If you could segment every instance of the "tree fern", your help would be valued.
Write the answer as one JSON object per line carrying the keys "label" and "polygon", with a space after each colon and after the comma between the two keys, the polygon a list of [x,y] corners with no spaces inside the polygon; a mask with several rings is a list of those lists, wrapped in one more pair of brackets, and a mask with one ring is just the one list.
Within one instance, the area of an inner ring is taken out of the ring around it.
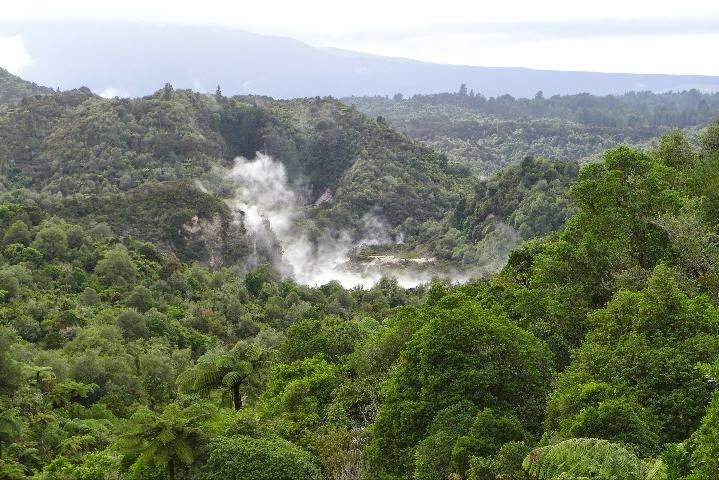
{"label": "tree fern", "polygon": [[201,436],[203,422],[211,417],[214,411],[209,404],[193,405],[183,409],[174,403],[168,405],[161,414],[142,406],[129,419],[127,428],[120,438],[126,452],[137,455],[136,466],[153,465],[166,469],[170,478],[174,480],[176,467],[180,465],[191,465],[194,460],[193,449]]}
{"label": "tree fern", "polygon": [[623,447],[605,440],[589,438],[577,438],[564,441],[558,444],[535,449],[524,459],[523,466],[533,478],[539,480],[563,480],[585,478],[601,480],[666,480],[666,472],[657,466],[653,468]]}
{"label": "tree fern", "polygon": [[242,393],[239,388],[243,385],[253,390],[258,387],[266,364],[266,352],[258,345],[250,342],[240,341],[230,351],[220,347],[208,352],[199,358],[193,367],[185,371],[178,377],[177,382],[180,391],[191,393],[198,393],[205,396],[215,389],[220,388],[230,388],[234,408],[239,409],[242,405]]}

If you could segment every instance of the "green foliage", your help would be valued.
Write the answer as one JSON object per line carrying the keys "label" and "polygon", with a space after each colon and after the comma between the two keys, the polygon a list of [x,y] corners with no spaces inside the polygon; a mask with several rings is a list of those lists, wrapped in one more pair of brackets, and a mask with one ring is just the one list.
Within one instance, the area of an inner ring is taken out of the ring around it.
{"label": "green foliage", "polygon": [[414,455],[414,478],[421,479],[445,479],[452,473],[458,471],[454,464],[454,450],[459,438],[470,429],[477,409],[471,402],[464,401],[448,407],[438,413],[434,418],[428,430],[428,435],[417,445]]}
{"label": "green foliage", "polygon": [[464,401],[445,409],[437,414],[427,432],[427,436],[415,448],[415,465],[413,479],[442,480],[454,475],[464,478],[469,475],[481,476],[490,471],[501,470],[496,473],[506,473],[503,469],[520,467],[526,451],[512,467],[506,467],[505,454],[498,454],[505,445],[509,445],[528,437],[517,417],[499,415],[488,408],[478,411],[471,402]]}
{"label": "green foliage", "polygon": [[234,347],[228,350],[221,348],[212,350],[201,356],[193,367],[185,371],[178,377],[177,382],[181,390],[190,393],[198,393],[206,396],[211,390],[222,387],[231,389],[233,408],[238,411],[243,405],[243,397],[255,398],[267,368],[267,354],[261,345],[244,341],[238,341]]}
{"label": "green foliage", "polygon": [[696,156],[683,132],[679,130],[675,130],[667,133],[660,138],[656,147],[652,152],[653,156],[666,165],[677,169],[684,170],[691,166],[695,161]]}
{"label": "green foliage", "polygon": [[[237,225],[222,200],[231,197],[236,186],[223,175],[233,158],[239,155],[252,158],[259,150],[281,161],[298,187],[307,192],[308,206],[329,195],[331,200],[306,209],[308,231],[346,230],[360,238],[363,218],[378,217],[393,229],[411,215],[419,221],[440,220],[473,181],[471,177],[448,166],[446,158],[331,98],[275,101],[260,97],[221,97],[165,88],[151,96],[135,99],[102,99],[83,89],[29,99],[24,105],[0,111],[0,138],[4,139],[0,155],[0,179],[14,197],[30,197],[63,218],[90,223],[107,222],[116,233],[170,246],[181,258],[225,265],[245,260],[252,252],[252,242],[241,225]],[[196,183],[199,179],[213,191],[208,192]]]}
{"label": "green foliage", "polygon": [[99,388],[97,384],[89,384],[89,385],[70,380],[71,381],[62,382],[54,385],[48,395],[48,399],[54,407],[63,407],[74,401],[79,401],[86,398],[92,393]]}
{"label": "green foliage", "polygon": [[32,240],[32,235],[26,223],[21,220],[18,220],[13,223],[10,226],[5,232],[3,239],[3,245],[17,244],[28,246]]}
{"label": "green foliage", "polygon": [[4,460],[0,459],[0,476],[5,479],[10,480],[22,480],[26,479],[24,470],[21,464],[17,462],[10,460]]}
{"label": "green foliage", "polygon": [[209,457],[203,473],[200,478],[204,480],[317,480],[322,476],[315,460],[308,452],[289,442],[278,437],[256,438],[245,436],[219,437],[211,443]]}
{"label": "green foliage", "polygon": [[555,392],[548,401],[545,419],[545,431],[563,438],[581,437],[606,439],[637,450],[644,455],[650,455],[655,452],[659,438],[656,432],[660,427],[659,423],[650,412],[635,400],[620,396],[619,390],[604,382],[589,381],[585,383],[575,384],[570,388]]}
{"label": "green foliage", "polygon": [[135,287],[128,297],[126,302],[128,306],[134,308],[140,312],[145,313],[153,307],[154,301],[152,291],[143,285],[140,285]]}
{"label": "green foliage", "polygon": [[646,155],[626,148],[620,148],[606,154],[605,163],[589,165],[582,170],[579,181],[571,190],[580,211],[569,223],[556,243],[537,260],[538,280],[543,283],[574,284],[592,305],[600,305],[608,299],[617,274],[652,268],[670,254],[665,233],[653,222],[660,214],[677,212],[681,205],[680,196],[673,189],[678,175],[669,168],[651,161]]}
{"label": "green foliage", "polygon": [[174,480],[178,468],[191,465],[194,459],[195,451],[204,439],[207,433],[202,423],[215,413],[213,407],[209,404],[199,403],[183,408],[174,403],[170,403],[164,408],[161,414],[154,412],[143,406],[139,407],[129,420],[125,431],[122,435],[122,442],[125,452],[134,459],[133,466],[139,467],[152,465],[167,471],[170,479]]}
{"label": "green foliage", "polygon": [[4,444],[8,444],[19,437],[22,431],[22,425],[16,411],[6,410],[0,413],[0,461],[2,458]]}
{"label": "green foliage", "polygon": [[579,169],[578,163],[541,160],[528,157],[518,164],[510,166],[477,184],[472,194],[463,196],[455,207],[451,217],[442,222],[425,222],[416,228],[415,233],[405,221],[405,232],[412,235],[406,242],[409,247],[428,250],[439,258],[485,268],[491,271],[501,268],[512,249],[524,241],[559,230],[574,213],[575,208],[570,199],[569,186],[577,180]]}
{"label": "green foliage", "polygon": [[14,339],[14,332],[5,326],[0,324],[0,393],[7,395],[13,392],[21,384],[21,370],[20,366],[13,358],[10,354],[10,350]]}
{"label": "green foliage", "polygon": [[[264,388],[284,334],[269,327],[270,298],[280,297],[327,321],[322,324],[335,329],[348,322],[329,315],[340,304],[348,316],[369,309],[360,291],[350,292],[335,284],[325,289],[302,287],[273,275],[264,278],[261,298],[253,298],[244,287],[244,277],[237,268],[212,270],[170,260],[163,251],[128,238],[121,243],[109,234],[55,221],[50,225],[62,228],[69,238],[64,256],[50,260],[41,255],[33,261],[8,265],[6,257],[1,258],[5,291],[11,293],[0,306],[0,411],[14,412],[22,427],[2,439],[3,475],[10,477],[35,473],[50,478],[92,478],[97,472],[87,461],[108,447],[125,454],[120,470],[108,467],[107,478],[162,478],[168,473],[165,467],[138,460],[137,442],[129,452],[124,434],[133,421],[128,420],[139,405],[158,411],[177,401],[183,409],[200,400],[196,397],[177,397],[178,376],[187,379],[210,364],[223,372],[214,388],[188,382],[188,390],[207,394],[212,403],[228,403],[229,395],[215,395],[222,392],[233,393],[239,379],[241,397],[249,406]],[[332,400],[329,392],[346,378],[333,368],[310,379],[290,378],[278,396],[287,401],[263,418],[263,423],[275,423],[274,413],[301,424],[301,419],[325,418]],[[289,399],[299,399],[304,385],[317,385],[316,393],[322,400],[322,407],[310,415]],[[336,361],[352,352],[355,335],[375,322],[351,322]],[[347,386],[336,408],[356,409],[366,396],[363,390]],[[227,413],[202,424],[203,431],[222,431],[231,418]],[[11,212],[4,223],[11,226],[21,209],[4,204],[0,211]],[[29,231],[50,223],[41,215],[31,216]],[[393,302],[407,301],[399,287],[386,290]],[[206,458],[201,454],[186,469],[199,468]],[[131,278],[132,290],[114,278]],[[376,290],[384,305],[389,303],[383,290]],[[150,309],[142,314],[126,305]],[[334,342],[329,334],[323,342]]]}
{"label": "green foliage", "polygon": [[342,382],[341,368],[326,361],[320,355],[286,364],[281,362],[273,368],[260,401],[260,413],[275,425],[275,431],[284,437],[301,443],[308,441],[307,435],[326,419],[333,392]]}
{"label": "green foliage", "polygon": [[0,107],[9,104],[17,103],[27,97],[35,95],[46,95],[52,93],[52,89],[45,87],[36,85],[35,83],[29,82],[9,73],[6,69],[0,68]]}
{"label": "green foliage", "polygon": [[126,249],[121,247],[117,247],[109,251],[98,261],[94,271],[104,285],[115,287],[120,290],[126,290],[131,287],[135,280],[137,273],[137,269],[128,253]]}
{"label": "green foliage", "polygon": [[354,351],[355,344],[363,339],[364,330],[362,325],[354,321],[343,320],[337,317],[325,317],[321,320],[311,319],[304,319],[294,323],[287,329],[285,339],[280,348],[280,355],[283,360],[288,363],[321,354],[330,362],[338,362]]}
{"label": "green foliage", "polygon": [[36,235],[32,243],[32,247],[39,251],[46,259],[50,260],[63,258],[68,248],[66,232],[59,226],[51,226],[42,227]]}
{"label": "green foliage", "polygon": [[399,473],[405,471],[413,448],[424,437],[429,419],[446,406],[468,399],[479,408],[490,408],[517,415],[528,428],[536,430],[551,377],[552,355],[546,345],[508,320],[500,312],[485,309],[461,294],[446,296],[436,307],[429,311],[430,320],[417,331],[403,349],[399,361],[382,390],[382,402],[373,430],[372,457],[377,469]]}
{"label": "green foliage", "polygon": [[387,373],[399,357],[402,349],[412,336],[427,320],[424,310],[413,307],[397,308],[390,317],[385,320],[383,325],[372,333],[367,340],[357,347],[351,359],[354,368],[363,375],[369,377],[380,378]]}
{"label": "green foliage", "polygon": [[142,338],[148,336],[148,330],[145,319],[141,314],[134,310],[126,310],[117,316],[116,324],[120,329],[125,338],[130,339]]}
{"label": "green foliage", "polygon": [[[648,422],[639,405],[646,407],[659,423],[660,440],[674,442],[687,438],[700,422],[711,396],[711,389],[695,366],[697,362],[709,361],[719,354],[719,312],[703,296],[691,299],[678,288],[670,270],[660,265],[649,279],[647,288],[639,292],[620,291],[604,308],[593,313],[590,320],[594,328],[583,345],[578,349],[571,365],[560,377],[560,395],[569,394],[569,387],[579,380],[586,381],[590,379],[612,385],[621,392],[637,399],[639,403],[613,402],[608,404],[600,398],[593,400],[598,409],[585,413],[584,426],[576,425],[578,431],[587,428],[592,431],[591,423],[596,423],[609,438],[622,439],[636,445],[650,446],[652,422]],[[621,428],[622,415],[626,415],[638,436],[631,440],[630,428]],[[614,418],[615,425],[600,418],[607,415]]]}
{"label": "green foliage", "polygon": [[[677,475],[677,478],[686,478],[692,480],[717,477],[719,473],[719,396],[715,393],[712,401],[708,408],[699,428],[693,435],[689,443],[690,451],[688,452],[680,445],[678,449],[680,454],[675,456],[664,455],[668,465],[678,466],[678,473],[686,474],[686,477]],[[670,457],[673,463],[669,463]]]}
{"label": "green foliage", "polygon": [[463,472],[468,470],[471,457],[492,457],[499,451],[504,444],[521,441],[529,437],[516,417],[509,415],[498,415],[490,409],[486,408],[477,414],[470,428],[465,435],[459,437],[452,451],[453,461],[456,471]]}
{"label": "green foliage", "polygon": [[20,284],[18,279],[9,269],[4,271],[0,271],[0,299],[4,300],[6,301],[18,296],[20,291]]}
{"label": "green foliage", "polygon": [[[74,221],[93,222],[106,222],[117,234],[126,235],[173,250],[183,259],[209,261],[213,256],[228,263],[236,261],[249,254],[244,229],[232,224],[229,209],[220,198],[203,191],[194,182],[183,180],[178,181],[148,182],[125,191],[98,195],[91,194],[67,198],[60,204],[53,205],[59,214]],[[197,224],[193,225],[193,217],[197,217]]]}
{"label": "green foliage", "polygon": [[49,464],[44,470],[42,476],[43,480],[109,480],[116,477],[119,469],[119,464],[118,460],[108,453],[102,452],[96,452],[87,455],[82,463],[76,464],[63,457],[58,457]]}
{"label": "green foliage", "polygon": [[509,165],[520,163],[525,156],[545,157],[565,161],[570,160],[593,159],[606,150],[620,144],[637,145],[647,143],[670,129],[704,127],[716,116],[719,100],[716,94],[703,94],[696,90],[656,94],[649,92],[631,92],[623,95],[597,96],[582,94],[529,99],[516,99],[508,95],[488,99],[481,95],[470,96],[457,93],[444,93],[429,95],[417,95],[405,99],[377,97],[351,97],[342,100],[373,118],[379,116],[410,137],[422,141],[478,174],[486,175]]}
{"label": "green foliage", "polygon": [[490,457],[472,457],[470,460],[470,467],[467,473],[467,480],[495,480],[499,478],[510,480],[526,480],[526,474],[522,467],[523,461],[531,449],[528,442],[508,442],[499,449],[496,454]]}
{"label": "green foliage", "polygon": [[[560,156],[555,162],[527,157],[492,177],[478,180],[447,158],[332,99],[279,100],[197,94],[169,86],[143,99],[101,100],[86,89],[31,97],[0,110],[0,293],[0,477],[101,480],[189,478],[467,479],[588,478],[716,478],[716,359],[719,355],[719,249],[719,159],[715,146],[716,122],[698,140],[673,130],[647,154],[624,147],[608,151],[603,161],[582,168]],[[426,271],[464,263],[479,273],[496,269],[509,257],[503,272],[457,285],[446,279],[404,290],[396,279],[384,275],[373,287],[346,289],[336,280],[321,286],[298,285],[276,261],[277,248],[264,253],[226,205],[236,186],[224,174],[236,154],[251,157],[258,150],[279,159],[307,207],[297,214],[297,232],[319,248],[326,235],[359,240],[368,230],[385,229],[394,245],[365,246],[352,254],[354,262],[386,251],[400,258],[436,256]],[[591,151],[620,137],[641,142],[666,128],[702,125],[716,96],[687,93],[596,98],[590,96],[483,99],[464,90],[462,94],[395,101],[397,107],[423,105],[469,110],[513,137],[500,164],[522,150],[521,145],[568,137],[548,147],[551,152]],[[482,138],[503,139],[490,128],[472,142],[471,152]],[[482,127],[469,122],[462,127],[468,135]]]}
{"label": "green foliage", "polygon": [[670,475],[669,478],[675,479],[697,480],[705,478],[713,478],[719,475],[719,396],[715,393],[700,426],[688,440],[684,443],[668,445],[662,453],[662,459]]}
{"label": "green foliage", "polygon": [[250,272],[245,276],[244,283],[249,293],[256,297],[259,297],[263,287],[266,283],[279,280],[279,274],[270,264],[262,264],[257,268]]}
{"label": "green foliage", "polygon": [[476,241],[484,237],[492,224],[504,221],[517,230],[522,239],[528,239],[546,234],[560,229],[574,211],[567,194],[569,186],[577,180],[580,166],[574,162],[553,162],[526,157],[520,164],[513,165],[482,182],[476,187],[473,198],[468,202],[459,204],[455,212],[455,222],[471,240]]}
{"label": "green foliage", "polygon": [[663,477],[654,475],[650,477],[651,467],[645,463],[633,454],[620,446],[607,441],[590,438],[577,438],[533,450],[525,459],[523,465],[530,475],[539,480],[549,480],[561,478],[595,478],[601,480],[609,480],[619,478],[629,480],[643,480],[651,478],[658,480]]}
{"label": "green foliage", "polygon": [[701,137],[701,145],[705,152],[711,154],[716,154],[719,150],[719,121],[715,121],[711,123]]}

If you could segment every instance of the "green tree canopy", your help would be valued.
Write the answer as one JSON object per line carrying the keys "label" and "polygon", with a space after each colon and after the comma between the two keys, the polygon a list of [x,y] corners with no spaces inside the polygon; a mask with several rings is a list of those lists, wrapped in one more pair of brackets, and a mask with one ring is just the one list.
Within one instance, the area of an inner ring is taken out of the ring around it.
{"label": "green tree canopy", "polygon": [[135,281],[137,274],[137,269],[130,256],[126,248],[118,246],[111,250],[107,251],[101,260],[99,260],[94,270],[97,275],[103,283],[108,286],[114,286],[119,289],[124,290],[132,286]]}
{"label": "green tree canopy", "polygon": [[241,435],[230,437],[220,437],[213,441],[209,448],[210,452],[209,457],[200,477],[203,480],[318,480],[322,477],[315,458],[308,452],[285,440],[277,437],[255,438]]}
{"label": "green tree canopy", "polygon": [[[633,416],[646,417],[640,407],[646,407],[659,424],[660,441],[680,441],[688,437],[698,425],[711,398],[711,388],[696,367],[697,362],[711,362],[719,353],[719,313],[706,297],[690,298],[678,288],[673,272],[660,264],[650,278],[648,286],[639,292],[619,291],[605,308],[591,314],[590,322],[595,328],[589,333],[586,342],[577,350],[571,366],[560,375],[559,388],[550,403],[548,421],[563,423],[563,418],[555,418],[555,403],[578,385],[587,382],[604,382],[621,393],[637,400],[639,406],[623,403],[621,408],[627,416],[632,409],[635,413],[628,418],[635,427],[645,431],[652,425]],[[609,435],[620,435],[621,426],[604,423],[600,429]],[[597,415],[609,414],[609,405],[619,409],[620,404],[612,403],[602,406],[600,401],[594,406],[605,412],[595,411]],[[616,417],[611,422],[622,422],[622,417]],[[591,427],[586,423],[579,429]],[[625,429],[623,434],[629,434],[630,429]]]}
{"label": "green tree canopy", "polygon": [[254,398],[268,368],[268,359],[266,350],[258,344],[245,341],[239,341],[230,349],[217,347],[201,356],[193,367],[183,372],[177,379],[177,383],[181,391],[206,395],[212,390],[220,388],[227,388],[231,391],[232,405],[236,411],[243,407],[243,397]]}
{"label": "green tree canopy", "polygon": [[478,408],[489,408],[516,415],[527,428],[537,431],[552,373],[552,355],[546,344],[508,320],[498,311],[485,309],[462,294],[454,294],[444,298],[429,311],[429,321],[417,331],[402,351],[399,361],[382,390],[382,403],[373,428],[373,440],[369,451],[378,470],[397,474],[408,471],[411,464],[413,449],[426,434],[430,419],[443,408],[462,401],[470,401]]}
{"label": "green tree canopy", "polygon": [[9,409],[4,411],[0,412],[0,461],[2,461],[3,451],[4,444],[8,444],[19,437],[22,431],[22,423],[17,412]]}
{"label": "green tree canopy", "polygon": [[63,228],[58,225],[47,225],[39,230],[32,243],[33,248],[41,252],[46,259],[50,260],[64,257],[66,255],[68,248],[67,236]]}
{"label": "green tree canopy", "polygon": [[185,408],[174,403],[166,405],[161,414],[141,405],[129,420],[121,438],[124,451],[134,460],[133,464],[137,467],[152,465],[165,470],[171,480],[176,478],[177,469],[183,466],[187,467],[193,463],[197,449],[207,434],[207,429],[203,427],[203,422],[207,421],[217,410],[209,403],[197,403]]}

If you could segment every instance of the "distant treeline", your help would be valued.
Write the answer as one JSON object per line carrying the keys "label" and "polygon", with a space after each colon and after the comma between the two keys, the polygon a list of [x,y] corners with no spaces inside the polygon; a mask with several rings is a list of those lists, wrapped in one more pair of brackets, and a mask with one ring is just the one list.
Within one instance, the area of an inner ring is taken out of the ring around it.
{"label": "distant treeline", "polygon": [[[461,85],[457,93],[442,93],[426,95],[416,95],[406,101],[435,105],[452,105],[476,110],[505,119],[543,118],[547,117],[556,118],[597,126],[612,127],[665,127],[683,128],[704,125],[712,120],[719,109],[719,93],[704,94],[695,89],[679,92],[654,93],[650,92],[630,92],[620,95],[595,96],[587,93],[561,96],[557,95],[545,98],[543,92],[538,91],[533,99],[517,98],[507,94],[501,96],[488,98],[480,93],[476,94],[465,85]],[[404,100],[400,95],[394,95],[394,100]]]}
{"label": "distant treeline", "polygon": [[407,135],[447,155],[449,159],[468,167],[476,174],[487,175],[509,164],[521,162],[527,156],[542,157],[557,160],[598,160],[602,152],[619,144],[645,148],[670,129],[697,129],[705,126],[719,114],[719,94],[703,94],[696,90],[656,94],[648,92],[630,93],[622,95],[596,96],[585,94],[546,97],[539,91],[533,99],[515,98],[510,95],[486,98],[462,85],[458,92],[415,96],[405,99],[400,93],[391,97],[351,97],[343,100],[369,116],[380,117]]}

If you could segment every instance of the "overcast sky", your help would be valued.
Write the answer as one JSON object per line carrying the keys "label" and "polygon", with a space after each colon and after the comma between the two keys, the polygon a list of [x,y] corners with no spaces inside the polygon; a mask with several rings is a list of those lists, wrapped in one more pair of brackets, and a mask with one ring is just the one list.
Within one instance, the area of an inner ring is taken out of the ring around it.
{"label": "overcast sky", "polygon": [[[487,66],[515,66],[545,69],[621,72],[719,75],[719,0],[606,0],[591,2],[572,0],[520,0],[488,1],[441,0],[425,1],[362,0],[358,1],[318,0],[291,1],[263,0],[257,2],[204,0],[129,0],[106,2],[95,0],[27,0],[23,2],[9,2],[1,7],[0,21],[40,23],[124,23],[220,25],[254,32],[292,37],[316,46],[332,46],[383,55],[396,56],[441,63]],[[32,59],[32,53],[25,48],[22,37],[0,37],[0,65],[18,74]]]}

